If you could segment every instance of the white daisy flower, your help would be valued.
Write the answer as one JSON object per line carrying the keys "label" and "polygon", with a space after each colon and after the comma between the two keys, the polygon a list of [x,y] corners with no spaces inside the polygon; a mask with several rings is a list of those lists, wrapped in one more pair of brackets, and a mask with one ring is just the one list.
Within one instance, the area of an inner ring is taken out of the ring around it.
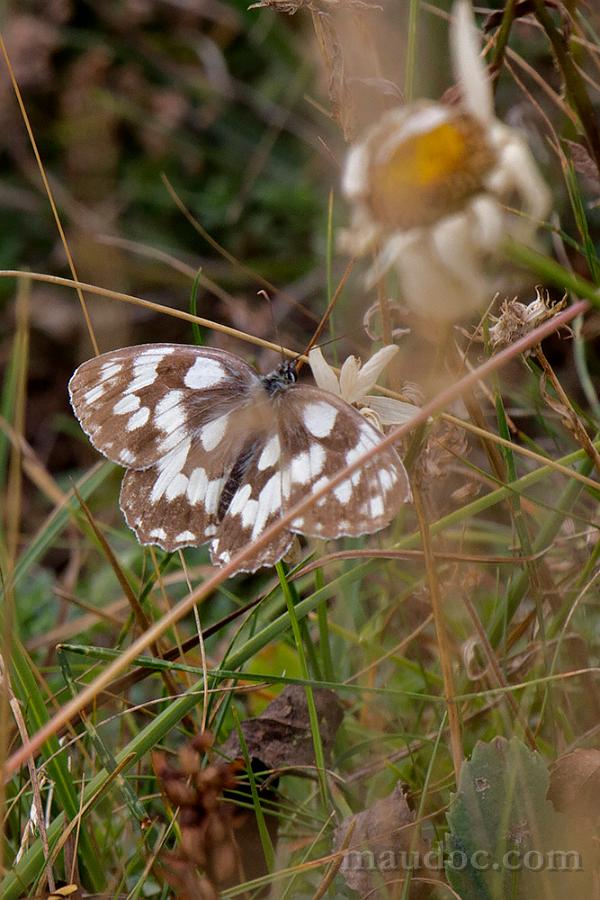
{"label": "white daisy flower", "polygon": [[339,379],[331,366],[326,362],[320,349],[314,347],[309,353],[309,362],[317,386],[339,397],[358,408],[362,415],[380,430],[385,425],[398,425],[410,420],[418,411],[418,406],[388,397],[369,394],[384,369],[398,350],[398,346],[390,345],[380,349],[363,366],[358,358],[350,356],[345,360],[340,370]]}
{"label": "white daisy flower", "polygon": [[[491,290],[485,264],[499,249],[507,233],[522,241],[529,241],[550,207],[550,194],[521,135],[495,118],[491,85],[479,53],[479,39],[469,2],[457,0],[449,37],[455,74],[463,99],[455,107],[426,99],[387,112],[348,153],[341,187],[353,205],[351,227],[341,235],[342,248],[356,256],[377,248],[378,255],[367,279],[371,285],[392,266],[398,271],[405,302],[420,315],[451,321],[484,305]],[[510,214],[503,203],[517,206],[522,215]]]}

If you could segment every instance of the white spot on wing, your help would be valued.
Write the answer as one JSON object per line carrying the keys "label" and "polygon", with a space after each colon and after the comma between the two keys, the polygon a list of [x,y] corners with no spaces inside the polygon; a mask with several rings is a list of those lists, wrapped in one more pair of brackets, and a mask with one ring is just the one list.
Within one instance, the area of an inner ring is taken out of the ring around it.
{"label": "white spot on wing", "polygon": [[346,505],[349,502],[353,492],[352,484],[350,480],[346,480],[333,489],[333,493],[339,502]]}
{"label": "white spot on wing", "polygon": [[376,518],[381,517],[384,513],[385,508],[382,496],[375,496],[370,499],[369,510],[372,517]]}
{"label": "white spot on wing", "polygon": [[103,364],[101,368],[101,377],[103,380],[107,380],[115,376],[122,370],[123,366],[121,363],[112,363],[108,362]]}
{"label": "white spot on wing", "polygon": [[156,345],[150,345],[138,355],[138,359],[146,359],[154,357],[158,357],[160,362],[165,357],[174,353],[177,348],[176,346]]}
{"label": "white spot on wing", "polygon": [[167,434],[160,443],[160,448],[161,452],[165,453],[169,451],[179,444],[183,440],[187,437],[187,428],[183,426]]}
{"label": "white spot on wing", "polygon": [[134,359],[133,376],[133,380],[129,385],[126,391],[127,394],[135,393],[142,388],[152,385],[158,377],[157,369],[159,364],[168,355],[174,352],[175,348],[171,347],[163,347],[161,346],[157,348],[151,347],[141,353]]}
{"label": "white spot on wing", "polygon": [[204,500],[208,486],[208,481],[205,469],[201,467],[197,467],[191,472],[187,489],[187,497],[189,502],[194,505]]}
{"label": "white spot on wing", "polygon": [[324,438],[331,434],[337,417],[337,411],[336,407],[329,403],[322,401],[319,401],[307,404],[303,412],[304,424],[310,433],[319,438]]}
{"label": "white spot on wing", "polygon": [[[126,448],[124,448],[119,452],[119,457],[122,462],[127,465],[131,465],[134,461],[135,458],[132,452]],[[108,445],[106,445],[106,449],[108,449]]]}
{"label": "white spot on wing", "polygon": [[237,490],[233,497],[228,511],[228,515],[237,515],[243,512],[244,508],[252,493],[252,486],[248,482]]}
{"label": "white spot on wing", "polygon": [[112,413],[116,415],[121,415],[133,412],[139,409],[141,402],[139,397],[135,395],[126,395],[119,400],[113,407]]}
{"label": "white spot on wing", "polygon": [[147,423],[150,415],[150,411],[148,407],[141,407],[138,411],[134,413],[128,421],[126,427],[127,431],[133,431],[141,427]]}
{"label": "white spot on wing", "polygon": [[263,487],[258,497],[258,506],[252,532],[252,540],[254,540],[264,529],[267,522],[271,515],[281,509],[281,478],[278,472],[269,479]]}
{"label": "white spot on wing", "polygon": [[300,454],[293,458],[291,464],[291,479],[292,483],[307,484],[321,472],[325,464],[326,454],[324,448],[317,444],[313,444],[308,451]]}
{"label": "white spot on wing", "polygon": [[258,460],[257,465],[258,470],[262,471],[275,465],[280,457],[280,443],[278,435],[274,434],[266,444]]}
{"label": "white spot on wing", "polygon": [[242,512],[242,526],[246,529],[250,527],[255,521],[257,514],[259,505],[257,500],[248,500]]}
{"label": "white spot on wing", "polygon": [[325,486],[331,480],[324,476],[317,481],[312,485],[311,493],[315,494]]}
{"label": "white spot on wing", "polygon": [[187,541],[191,541],[195,540],[195,534],[188,530],[185,530],[176,535],[175,540],[178,543]]}
{"label": "white spot on wing", "polygon": [[160,400],[156,407],[154,422],[157,428],[167,433],[171,433],[185,424],[186,419],[183,408],[181,407],[180,402],[184,395],[184,392],[179,390],[171,390]]}
{"label": "white spot on wing", "polygon": [[157,539],[162,540],[166,539],[167,535],[164,529],[160,527],[152,529],[149,533],[149,536]]}
{"label": "white spot on wing", "polygon": [[180,475],[185,464],[192,439],[188,438],[159,461],[157,468],[159,474],[155,482],[150,495],[150,503],[156,503],[167,491],[168,487],[173,479]]}
{"label": "white spot on wing", "polygon": [[205,357],[198,357],[189,369],[184,377],[184,382],[187,387],[194,389],[205,389],[210,388],[220,383],[226,376],[226,371],[219,362],[214,359]]}
{"label": "white spot on wing", "polygon": [[92,388],[87,391],[84,395],[84,400],[86,404],[93,404],[98,401],[104,393],[105,385],[101,383],[96,385]]}
{"label": "white spot on wing", "polygon": [[347,465],[351,464],[364,455],[373,447],[378,445],[382,437],[373,429],[363,426],[360,431],[358,441],[354,447],[347,451],[345,459]]}
{"label": "white spot on wing", "polygon": [[135,393],[141,389],[150,386],[156,381],[158,374],[156,370],[156,366],[148,366],[137,367],[134,368],[134,378],[127,388],[125,392],[127,394]]}
{"label": "white spot on wing", "polygon": [[228,414],[224,414],[206,424],[200,431],[200,439],[203,446],[206,451],[210,451],[216,448],[222,439],[225,433],[229,416]]}
{"label": "white spot on wing", "polygon": [[212,548],[211,548],[217,559],[224,565],[228,564],[231,560],[231,556],[230,552],[226,550],[219,552],[218,549],[218,541],[213,544]]}
{"label": "white spot on wing", "polygon": [[179,496],[183,496],[186,492],[188,483],[188,477],[182,473],[180,473],[174,477],[168,485],[165,491],[165,497],[169,502]]}
{"label": "white spot on wing", "polygon": [[220,497],[224,484],[224,478],[219,478],[209,481],[207,487],[205,501],[205,509],[207,514],[212,515],[216,515]]}
{"label": "white spot on wing", "polygon": [[386,469],[382,469],[378,472],[380,484],[384,491],[390,490],[397,480],[394,472]]}

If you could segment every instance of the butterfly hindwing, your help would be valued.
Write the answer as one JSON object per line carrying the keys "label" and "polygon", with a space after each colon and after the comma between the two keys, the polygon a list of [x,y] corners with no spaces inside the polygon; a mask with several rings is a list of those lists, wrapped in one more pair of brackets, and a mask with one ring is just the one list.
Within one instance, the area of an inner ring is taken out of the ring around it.
{"label": "butterfly hindwing", "polygon": [[[265,530],[280,519],[283,512],[281,455],[281,419],[276,414],[278,405],[276,400],[272,410],[271,429],[265,432],[261,440],[251,439],[246,449],[246,456],[241,456],[242,468],[237,474],[235,489],[222,505],[223,513],[216,536],[211,545],[211,556],[214,562],[222,565],[227,563],[237,550],[260,537]],[[289,529],[284,529],[267,546],[262,548],[241,564],[244,571],[252,571],[261,566],[273,565],[285,554],[293,539]],[[285,395],[291,400],[294,396],[288,391]]]}

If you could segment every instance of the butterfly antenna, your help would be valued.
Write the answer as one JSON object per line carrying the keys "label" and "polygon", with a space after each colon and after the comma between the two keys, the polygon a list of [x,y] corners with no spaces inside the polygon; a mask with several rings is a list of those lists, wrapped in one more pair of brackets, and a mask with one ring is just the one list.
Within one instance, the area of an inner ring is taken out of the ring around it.
{"label": "butterfly antenna", "polygon": [[258,295],[263,297],[268,303],[271,317],[273,332],[276,338],[276,343],[280,346],[281,363],[285,361],[285,356],[282,343],[280,337],[278,325],[274,313],[272,297],[264,289],[260,289],[257,293]]}
{"label": "butterfly antenna", "polygon": [[[303,355],[308,356],[310,350],[314,348],[323,332],[340,297],[347,280],[354,266],[355,258],[352,258],[348,264],[324,313]],[[298,359],[297,371],[299,371],[303,364],[303,359]]]}

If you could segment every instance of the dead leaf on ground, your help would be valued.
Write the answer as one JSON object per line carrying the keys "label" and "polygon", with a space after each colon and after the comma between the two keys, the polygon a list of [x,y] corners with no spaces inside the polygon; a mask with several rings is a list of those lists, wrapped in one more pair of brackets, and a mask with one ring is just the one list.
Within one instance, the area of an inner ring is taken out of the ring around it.
{"label": "dead leaf on ground", "polygon": [[577,749],[558,758],[551,769],[548,796],[556,809],[571,817],[598,820],[600,808],[600,749]]}
{"label": "dead leaf on ground", "polygon": [[568,147],[575,170],[584,177],[588,183],[590,190],[598,196],[600,193],[600,178],[597,166],[586,147],[582,144],[564,138],[564,144]]}
{"label": "dead leaf on ground", "polygon": [[[269,704],[260,716],[246,720],[241,725],[249,756],[263,763],[265,769],[277,770],[292,767],[315,766],[314,744],[310,724],[305,689],[297,685],[290,685],[285,688],[273,702]],[[330,757],[336,734],[343,717],[342,706],[336,694],[328,689],[314,689],[313,694],[317,711],[321,740],[326,760]],[[232,733],[222,748],[223,753],[230,758],[243,756],[237,733]]]}
{"label": "dead leaf on ground", "polygon": [[[336,830],[334,836],[334,850],[343,847],[348,834],[352,828],[349,845],[345,850],[340,872],[350,888],[358,892],[361,897],[374,897],[381,896],[382,883],[400,885],[424,848],[419,836],[415,831],[415,814],[408,805],[405,793],[399,781],[390,795],[375,802],[371,807],[344,820]],[[411,898],[421,897],[429,888],[419,882],[419,876],[431,878],[433,874],[416,868],[411,873],[412,881],[410,893]]]}

